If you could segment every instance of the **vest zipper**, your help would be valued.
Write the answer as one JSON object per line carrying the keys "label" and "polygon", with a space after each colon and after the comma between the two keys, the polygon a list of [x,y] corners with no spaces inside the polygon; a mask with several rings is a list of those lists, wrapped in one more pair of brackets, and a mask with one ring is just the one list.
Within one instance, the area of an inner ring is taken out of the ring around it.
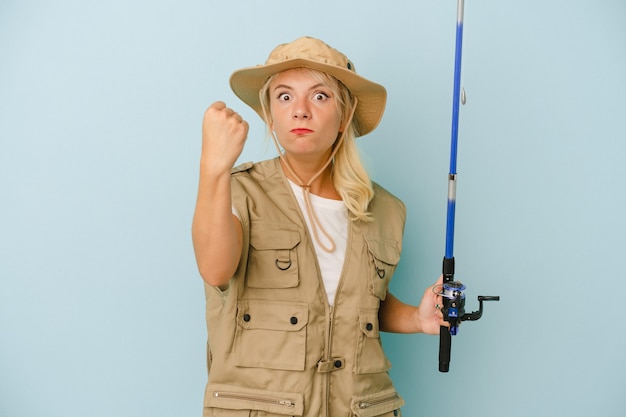
{"label": "vest zipper", "polygon": [[368,401],[360,401],[357,406],[361,409],[365,409],[382,404],[387,402],[394,401],[398,399],[398,395],[396,394],[392,394],[392,395],[385,397]]}
{"label": "vest zipper", "polygon": [[[326,360],[330,359],[332,355],[331,354],[332,339],[333,329],[334,307],[333,305],[329,305],[329,313],[328,326],[329,324],[328,333],[326,353]],[[326,397],[324,402],[325,406],[325,416],[329,416],[330,380],[330,373],[325,374],[326,385]]]}
{"label": "vest zipper", "polygon": [[268,397],[264,397],[245,394],[229,392],[214,392],[213,395],[214,398],[221,398],[238,400],[258,402],[262,403],[271,404],[292,408],[296,406],[295,402],[289,399],[284,399]]}
{"label": "vest zipper", "polygon": [[326,359],[328,360],[332,357],[331,352],[332,342],[333,336],[333,332],[334,306],[329,306],[329,329],[328,342]]}

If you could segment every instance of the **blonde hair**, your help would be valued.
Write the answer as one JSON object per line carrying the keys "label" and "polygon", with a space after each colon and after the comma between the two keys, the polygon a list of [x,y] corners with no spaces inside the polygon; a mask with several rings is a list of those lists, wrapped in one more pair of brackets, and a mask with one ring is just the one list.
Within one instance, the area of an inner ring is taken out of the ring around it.
{"label": "blonde hair", "polygon": [[[367,210],[374,195],[373,187],[369,176],[361,160],[355,140],[359,135],[359,121],[353,117],[349,125],[344,128],[342,141],[337,140],[334,146],[339,146],[334,157],[332,168],[332,180],[335,188],[341,197],[348,210],[350,220],[372,221],[371,213]],[[347,123],[355,102],[347,87],[334,77],[322,72],[307,68],[308,71],[331,89],[342,120],[342,126]],[[266,81],[260,91],[261,104],[268,129],[271,124],[269,87],[272,81],[279,74],[275,74]],[[341,137],[341,131],[336,139]]]}

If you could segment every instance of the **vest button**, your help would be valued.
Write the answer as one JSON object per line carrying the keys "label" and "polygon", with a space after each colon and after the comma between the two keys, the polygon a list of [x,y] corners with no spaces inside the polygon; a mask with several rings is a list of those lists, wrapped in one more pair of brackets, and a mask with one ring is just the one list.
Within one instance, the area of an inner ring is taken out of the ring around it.
{"label": "vest button", "polygon": [[295,316],[290,318],[290,323],[293,325],[297,324],[298,322],[297,316],[296,318]]}
{"label": "vest button", "polygon": [[369,331],[373,330],[373,324],[371,323],[367,323],[366,326],[366,330]]}
{"label": "vest button", "polygon": [[251,316],[250,315],[246,313],[246,314],[243,315],[243,319],[245,322],[249,322],[251,318]]}
{"label": "vest button", "polygon": [[334,363],[335,368],[341,368],[342,364],[342,361],[340,360],[336,360]]}

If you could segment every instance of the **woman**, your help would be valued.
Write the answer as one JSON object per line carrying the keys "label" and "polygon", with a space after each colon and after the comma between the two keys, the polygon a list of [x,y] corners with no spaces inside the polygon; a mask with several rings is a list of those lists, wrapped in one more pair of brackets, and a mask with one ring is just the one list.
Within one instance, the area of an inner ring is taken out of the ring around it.
{"label": "woman", "polygon": [[209,375],[205,398],[204,416],[396,416],[404,402],[396,392],[388,375],[390,365],[382,349],[379,331],[437,334],[444,323],[436,306],[441,301],[431,287],[427,288],[419,308],[402,303],[387,290],[400,256],[406,209],[401,201],[370,180],[359,159],[354,139],[372,131],[382,118],[387,94],[383,87],[356,74],[353,64],[341,53],[317,39],[306,37],[275,47],[265,64],[236,71],[231,78],[231,89],[265,120],[279,152],[279,158],[232,168],[243,149],[249,125],[222,102],[216,102],[205,111],[198,197],[193,224],[193,241],[199,271],[206,283]]}

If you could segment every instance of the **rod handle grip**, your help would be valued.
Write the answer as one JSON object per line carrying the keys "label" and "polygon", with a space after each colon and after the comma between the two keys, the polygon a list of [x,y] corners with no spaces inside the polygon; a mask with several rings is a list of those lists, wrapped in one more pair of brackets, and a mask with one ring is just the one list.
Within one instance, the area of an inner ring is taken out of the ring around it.
{"label": "rod handle grip", "polygon": [[445,326],[440,326],[440,332],[439,355],[439,372],[448,372],[449,370],[451,350],[451,336],[449,328]]}

